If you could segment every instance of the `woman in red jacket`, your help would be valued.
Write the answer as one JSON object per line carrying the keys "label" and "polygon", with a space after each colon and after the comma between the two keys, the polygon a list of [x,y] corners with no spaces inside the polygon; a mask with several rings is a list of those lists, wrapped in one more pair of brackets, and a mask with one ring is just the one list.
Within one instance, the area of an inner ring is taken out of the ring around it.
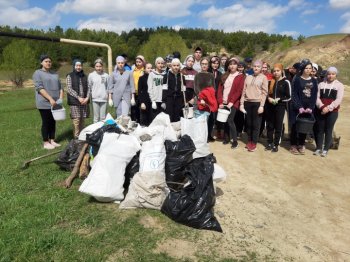
{"label": "woman in red jacket", "polygon": [[227,71],[226,73],[222,75],[221,81],[218,88],[217,98],[218,100],[219,108],[227,107],[231,110],[229,116],[225,125],[224,135],[225,137],[223,143],[227,144],[231,141],[231,148],[234,149],[238,147],[236,125],[235,127],[234,118],[236,113],[239,108],[241,95],[243,90],[245,77],[244,74],[239,73],[237,69],[238,67],[239,59],[235,57],[231,57],[226,63]]}

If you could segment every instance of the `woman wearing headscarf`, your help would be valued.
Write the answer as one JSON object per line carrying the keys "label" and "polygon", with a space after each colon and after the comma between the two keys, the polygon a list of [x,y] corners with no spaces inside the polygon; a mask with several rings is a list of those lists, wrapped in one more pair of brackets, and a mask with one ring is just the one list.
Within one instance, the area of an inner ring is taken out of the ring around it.
{"label": "woman wearing headscarf", "polygon": [[318,87],[317,80],[311,77],[312,65],[311,61],[307,59],[302,60],[299,68],[300,70],[298,74],[294,78],[292,84],[292,100],[290,111],[290,121],[292,126],[291,131],[291,145],[290,152],[293,154],[298,154],[305,155],[305,144],[306,134],[298,133],[296,127],[296,116],[306,114],[312,114],[315,107],[317,96]]}
{"label": "woman wearing headscarf", "polygon": [[84,127],[84,119],[89,117],[89,108],[88,104],[91,90],[88,88],[88,84],[87,77],[84,73],[82,65],[82,61],[76,58],[73,62],[73,71],[67,75],[66,79],[67,91],[68,104],[70,107],[71,114],[70,114],[73,124],[73,133],[75,138],[79,138],[78,137],[81,131]]}
{"label": "woman wearing headscarf", "polygon": [[112,75],[109,78],[108,83],[109,101],[109,105],[115,107],[116,113],[116,117],[124,116],[128,116],[131,104],[132,95],[135,93],[134,85],[134,81],[132,71],[125,71],[124,67],[125,63],[125,58],[119,55],[116,59],[116,65]]}
{"label": "woman wearing headscarf", "polygon": [[246,114],[246,129],[248,136],[248,142],[246,146],[247,150],[251,152],[255,151],[258,140],[261,121],[262,114],[264,111],[264,107],[268,90],[268,81],[266,77],[262,72],[262,61],[258,60],[253,63],[253,74],[246,77],[242,94],[240,102],[240,111]]}
{"label": "woman wearing headscarf", "polygon": [[107,103],[108,97],[107,87],[108,79],[108,74],[103,71],[103,63],[101,59],[95,59],[94,65],[95,71],[89,74],[88,79],[88,85],[91,90],[91,99],[92,99],[94,119],[93,118],[94,123],[104,120],[106,116]]}
{"label": "woman wearing headscarf", "polygon": [[181,70],[182,75],[184,76],[186,89],[186,101],[192,104],[194,103],[194,80],[195,76],[198,72],[192,68],[195,60],[193,55],[188,55],[185,59],[184,63],[185,67]]}
{"label": "woman wearing headscarf", "polygon": [[135,92],[133,94],[131,100],[131,119],[139,123],[140,121],[140,106],[138,98],[138,86],[139,78],[144,74],[144,70],[145,64],[146,63],[145,59],[142,55],[138,55],[135,59],[135,66],[132,71],[132,76],[133,74]]}
{"label": "woman wearing headscarf", "polygon": [[318,91],[316,105],[317,106],[316,113],[316,122],[317,130],[316,134],[317,138],[316,140],[317,144],[316,143],[317,148],[313,155],[320,155],[324,157],[327,156],[329,150],[332,142],[332,134],[336,121],[338,117],[338,112],[343,98],[344,92],[344,86],[341,82],[337,80],[338,70],[334,67],[329,67],[327,70],[326,80],[318,85]]}
{"label": "woman wearing headscarf", "polygon": [[33,75],[33,79],[35,87],[35,91],[36,106],[39,111],[42,121],[41,131],[43,142],[43,147],[50,150],[61,145],[54,141],[55,137],[56,127],[56,123],[54,119],[51,111],[51,107],[53,107],[57,104],[62,104],[63,94],[63,89],[60,82],[58,74],[55,72],[51,71],[52,61],[50,56],[46,55],[41,55],[40,58],[41,68],[35,71]]}
{"label": "woman wearing headscarf", "polygon": [[238,146],[237,137],[237,131],[236,126],[234,120],[237,110],[239,110],[240,101],[244,85],[245,75],[237,71],[239,59],[235,57],[231,57],[227,62],[225,68],[226,72],[222,75],[217,94],[218,103],[220,108],[226,107],[230,109],[230,113],[227,120],[225,124],[224,133],[224,139],[223,143],[226,144],[231,143],[231,148],[235,150]]}

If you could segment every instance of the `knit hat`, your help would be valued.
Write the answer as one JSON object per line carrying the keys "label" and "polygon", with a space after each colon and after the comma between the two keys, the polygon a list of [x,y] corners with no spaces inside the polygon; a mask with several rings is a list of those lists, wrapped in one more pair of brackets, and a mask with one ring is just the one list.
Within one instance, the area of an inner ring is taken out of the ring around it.
{"label": "knit hat", "polygon": [[275,64],[274,64],[273,68],[277,68],[281,70],[282,72],[283,70],[283,65],[281,63],[277,63]]}
{"label": "knit hat", "polygon": [[50,56],[46,54],[42,54],[41,56],[40,54],[40,62],[41,62],[46,59],[49,58],[51,60],[52,60]]}
{"label": "knit hat", "polygon": [[103,65],[103,63],[102,59],[99,58],[94,61],[94,65],[96,65],[97,63],[101,63],[99,64]]}
{"label": "knit hat", "polygon": [[119,62],[125,62],[125,58],[122,56],[117,56],[116,59],[117,64]]}
{"label": "knit hat", "polygon": [[336,67],[332,66],[327,69],[327,74],[329,72],[333,72],[337,74],[338,74],[338,71]]}
{"label": "knit hat", "polygon": [[164,63],[164,59],[161,57],[157,57],[155,60],[155,64],[160,63],[158,62],[163,63]]}

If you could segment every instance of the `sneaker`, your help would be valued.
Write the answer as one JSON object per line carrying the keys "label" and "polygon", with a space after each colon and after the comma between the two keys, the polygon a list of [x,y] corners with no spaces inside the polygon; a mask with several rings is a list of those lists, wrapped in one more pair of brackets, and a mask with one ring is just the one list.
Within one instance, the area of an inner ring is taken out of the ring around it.
{"label": "sneaker", "polygon": [[44,142],[44,146],[43,144],[44,149],[51,150],[55,148],[55,146],[54,146],[48,142]]}
{"label": "sneaker", "polygon": [[60,147],[61,145],[57,143],[53,140],[51,140],[50,144],[54,146],[55,147]]}
{"label": "sneaker", "polygon": [[321,157],[326,157],[328,152],[327,150],[323,150],[321,154]]}
{"label": "sneaker", "polygon": [[256,149],[256,144],[252,142],[251,141],[250,147],[248,149],[249,152],[254,152]]}
{"label": "sneaker", "polygon": [[245,144],[245,149],[248,149],[250,147],[251,141],[248,141],[246,145]]}
{"label": "sneaker", "polygon": [[299,152],[296,146],[291,146],[290,151],[292,154],[297,155],[299,154]]}
{"label": "sneaker", "polygon": [[297,149],[301,155],[304,155],[305,153],[305,146],[299,146]]}
{"label": "sneaker", "polygon": [[272,144],[268,144],[265,148],[265,151],[269,151],[272,150],[273,146]]}
{"label": "sneaker", "polygon": [[313,155],[318,156],[322,155],[321,154],[321,150],[319,149],[315,150],[313,153]]}
{"label": "sneaker", "polygon": [[238,142],[237,141],[233,141],[231,145],[231,149],[235,149],[238,148]]}
{"label": "sneaker", "polygon": [[272,148],[271,152],[278,152],[278,145],[274,145]]}

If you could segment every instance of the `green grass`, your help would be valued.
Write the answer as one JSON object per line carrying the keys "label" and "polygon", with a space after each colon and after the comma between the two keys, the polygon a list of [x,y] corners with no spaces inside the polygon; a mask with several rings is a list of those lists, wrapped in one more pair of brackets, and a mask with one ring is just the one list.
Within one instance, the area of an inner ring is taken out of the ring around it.
{"label": "green grass", "polygon": [[[156,245],[167,239],[181,239],[194,242],[200,236],[200,231],[173,222],[158,211],[141,209],[133,210],[119,210],[117,204],[106,204],[98,203],[88,196],[77,192],[82,181],[76,180],[71,189],[65,189],[59,184],[70,174],[59,169],[57,165],[53,163],[55,156],[32,163],[25,171],[20,168],[23,161],[47,153],[42,147],[40,132],[41,120],[34,103],[34,92],[32,88],[12,91],[5,91],[0,94],[0,222],[0,261],[133,261],[192,261],[186,258],[179,260],[171,257],[165,253],[155,253]],[[68,144],[72,133],[70,119],[57,123],[58,140],[64,145]],[[201,261],[239,261],[235,259],[218,257],[214,247],[211,254],[199,253],[195,256]],[[146,217],[152,217],[160,227],[144,227],[141,222]],[[257,261],[256,253],[248,253],[241,261]]]}

